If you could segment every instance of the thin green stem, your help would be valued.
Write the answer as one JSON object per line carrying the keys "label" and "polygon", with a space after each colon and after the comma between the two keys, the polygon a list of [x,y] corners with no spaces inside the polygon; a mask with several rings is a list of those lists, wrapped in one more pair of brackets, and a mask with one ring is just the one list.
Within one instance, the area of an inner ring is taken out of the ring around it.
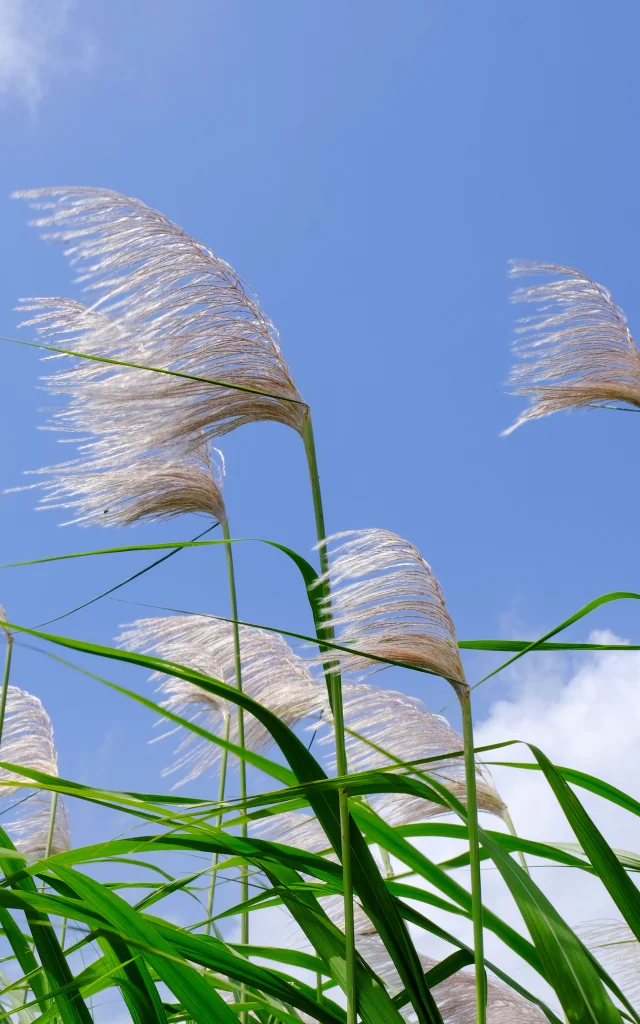
{"label": "thin green stem", "polygon": [[[347,1024],[356,1024],[357,1011],[356,958],[350,830],[350,817],[348,791],[346,787],[339,790],[339,806],[343,884],[346,969]],[[326,534],[322,497],[311,416],[308,410],[304,423],[303,437],[309,473],[319,551],[320,565],[323,576],[327,574],[329,567],[325,542]],[[336,748],[336,766],[339,777],[347,777],[348,770],[344,723],[341,677],[337,671],[328,665],[325,669],[329,699],[333,713]],[[328,628],[328,638],[333,639],[333,630]]]}
{"label": "thin green stem", "polygon": [[[54,790],[51,795],[51,802],[49,819],[48,830],[45,846],[45,860],[51,855],[55,831],[55,825],[57,809],[58,793]],[[43,880],[41,887],[41,892],[44,892],[46,883]]]}
{"label": "thin green stem", "polygon": [[[217,866],[219,858],[219,854],[217,852],[213,854],[212,863],[212,871],[208,896],[206,934],[210,935],[212,924],[212,916],[217,875]],[[223,748],[220,769],[218,800],[218,804],[221,808],[225,796],[226,779],[228,760],[228,751]],[[229,742],[230,728],[230,714],[228,714],[225,723],[224,738],[225,742]],[[219,828],[222,820],[222,808],[216,816],[216,827]]]}
{"label": "thin green stem", "polygon": [[[237,595],[236,591],[232,544],[228,542],[225,546],[230,600],[234,648],[235,675],[237,688],[242,691],[241,657],[238,618]],[[249,899],[248,866],[245,862],[241,867],[241,899],[244,904]],[[247,794],[246,777],[246,762],[241,757],[239,766],[241,802],[245,803]],[[244,910],[241,916],[241,943],[246,945],[249,941],[249,918],[248,911]],[[244,748],[245,743],[244,724],[244,713],[242,708],[237,707],[238,723],[238,742],[240,747]],[[221,523],[225,540],[229,541],[230,537],[228,522]],[[246,838],[248,833],[246,822],[241,825],[241,836]],[[247,1018],[247,1012],[242,1010],[240,1017],[242,1024],[246,1024]],[[245,1002],[245,987],[241,986],[241,1002]]]}
{"label": "thin green stem", "polygon": [[467,687],[461,689],[458,683],[456,689],[461,708],[463,729],[467,822],[470,853],[471,887],[476,994],[477,1024],[486,1024],[486,979],[484,961],[481,881],[475,757],[470,693]]}
{"label": "thin green stem", "polygon": [[0,741],[1,743],[4,724],[9,684],[11,665],[13,646],[13,636],[7,633],[7,646],[4,669],[2,689],[0,696]]}

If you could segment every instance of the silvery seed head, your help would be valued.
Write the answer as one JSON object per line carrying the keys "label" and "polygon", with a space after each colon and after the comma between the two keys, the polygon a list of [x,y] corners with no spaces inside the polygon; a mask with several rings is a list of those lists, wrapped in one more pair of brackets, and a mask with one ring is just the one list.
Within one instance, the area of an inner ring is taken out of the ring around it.
{"label": "silvery seed head", "polygon": [[[306,661],[297,655],[280,635],[262,630],[239,626],[242,691],[273,712],[289,726],[320,710],[324,700],[325,688],[314,679]],[[236,686],[234,639],[232,624],[205,616],[190,615],[138,620],[119,637],[120,646],[153,653],[167,660],[199,671],[231,686]],[[230,720],[230,740],[238,742],[236,706],[187,681],[163,675],[159,690],[164,696],[162,706],[214,733],[222,732],[228,716]],[[176,760],[166,773],[185,772],[178,784],[188,783],[216,765],[220,755],[220,747],[180,728],[181,739]],[[247,749],[262,750],[272,744],[270,734],[257,719],[245,712],[244,738]]]}
{"label": "silvery seed head", "polygon": [[323,602],[326,619],[334,629],[338,643],[364,653],[345,654],[334,650],[331,656],[339,660],[343,672],[360,674],[375,671],[384,666],[365,655],[371,654],[435,673],[449,680],[457,691],[467,690],[453,623],[447,610],[441,588],[429,565],[413,545],[387,530],[369,529],[336,534],[326,540],[330,568],[326,580],[330,587],[330,597]]}
{"label": "silvery seed head", "polygon": [[39,312],[30,322],[49,343],[59,338],[61,347],[84,352],[223,382],[221,386],[120,367],[101,367],[84,363],[54,376],[49,383],[53,390],[69,391],[73,399],[57,425],[108,444],[115,434],[123,437],[124,427],[135,421],[141,434],[126,438],[132,452],[145,440],[189,450],[203,434],[207,442],[245,423],[274,419],[301,432],[306,410],[279,348],[277,332],[248,287],[228,264],[157,211],[139,201],[108,190],[71,187],[16,193],[45,214],[32,223],[46,229],[44,237],[63,245],[92,303],[85,314],[73,303],[57,300],[49,311],[46,300],[30,300],[26,307]]}
{"label": "silvery seed head", "polygon": [[[51,720],[42,703],[37,697],[15,686],[9,686],[0,747],[0,761],[32,770],[54,777],[58,776],[57,758]],[[52,793],[42,790],[38,790],[21,804],[17,819],[6,826],[19,850],[26,854],[43,857],[47,839]],[[26,791],[25,785],[16,785],[21,782],[28,787],[30,779],[16,768],[0,768],[0,797],[23,796]],[[53,853],[69,849],[70,837],[67,815],[63,799],[58,797],[52,848]]]}
{"label": "silvery seed head", "polygon": [[529,398],[530,406],[504,434],[509,434],[523,423],[559,411],[618,402],[640,407],[640,353],[630,332],[623,311],[615,304],[609,291],[573,268],[541,262],[512,261],[511,273],[516,276],[538,275],[556,277],[552,281],[517,289],[512,301],[537,305],[534,315],[521,319],[514,350],[522,362],[513,369],[508,383],[513,393]]}
{"label": "silvery seed head", "polygon": [[124,526],[138,523],[163,521],[187,513],[206,514],[223,523],[227,519],[222,490],[224,468],[221,453],[219,462],[214,461],[206,447],[202,446],[199,450],[176,457],[153,455],[137,459],[131,464],[96,469],[96,463],[80,460],[38,471],[53,478],[36,485],[43,495],[38,509],[71,509],[75,517],[67,521],[86,526]]}
{"label": "silvery seed head", "polygon": [[[434,779],[465,805],[466,785],[463,759],[459,756],[441,757],[446,754],[463,751],[463,739],[443,716],[433,713],[423,701],[400,692],[360,683],[346,683],[342,687],[347,756],[350,772],[361,772],[404,765],[437,756],[442,759],[416,765],[413,771]],[[370,798],[373,808],[391,825],[401,825],[448,813],[447,807],[410,794],[390,793]],[[476,762],[476,784],[479,809],[502,816],[505,808],[488,769]],[[319,744],[330,744],[333,740],[331,709],[327,698],[322,716]]]}

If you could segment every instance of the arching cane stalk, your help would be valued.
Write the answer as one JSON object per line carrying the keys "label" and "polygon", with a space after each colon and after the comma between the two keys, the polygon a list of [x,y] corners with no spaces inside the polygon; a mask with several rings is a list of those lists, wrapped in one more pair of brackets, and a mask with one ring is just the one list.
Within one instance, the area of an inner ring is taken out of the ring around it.
{"label": "arching cane stalk", "polygon": [[[346,785],[338,790],[343,878],[344,917],[347,987],[347,1024],[355,1024],[357,1015],[356,964],[356,950],[354,924],[349,802],[348,789]],[[325,588],[325,598],[330,608],[330,588],[329,567],[326,549],[326,533],[322,497],[311,415],[307,410],[302,435],[306,454],[312,495],[322,577]],[[339,776],[346,779],[348,773],[341,677],[335,666],[325,665],[328,694],[333,715],[336,750],[336,767]],[[333,638],[333,627],[327,624],[328,640]]]}
{"label": "arching cane stalk", "polygon": [[[469,835],[476,991],[477,1024],[486,1023],[486,983],[484,963],[477,788],[470,692],[463,670],[453,622],[448,613],[441,588],[430,567],[413,545],[389,531],[372,529],[336,534],[323,545],[330,568],[320,582],[324,589],[322,599],[326,620],[343,646],[352,647],[365,654],[336,653],[343,672],[365,674],[380,670],[381,663],[367,658],[366,654],[382,657],[437,674],[450,683],[459,702],[462,716],[468,837]],[[332,585],[330,597],[326,588],[328,582]]]}

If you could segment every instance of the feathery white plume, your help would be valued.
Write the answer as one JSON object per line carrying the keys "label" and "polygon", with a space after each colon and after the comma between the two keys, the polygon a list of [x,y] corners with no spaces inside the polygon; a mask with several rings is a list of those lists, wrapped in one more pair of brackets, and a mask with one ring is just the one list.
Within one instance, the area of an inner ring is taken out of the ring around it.
{"label": "feathery white plume", "polygon": [[[274,712],[286,725],[292,725],[319,710],[323,706],[325,690],[312,676],[308,664],[294,652],[280,635],[257,629],[239,626],[242,686],[245,693]],[[233,625],[203,616],[191,615],[137,620],[119,638],[120,646],[155,653],[162,658],[197,670],[231,685],[236,685],[233,634]],[[227,715],[231,715],[230,739],[237,743],[237,719],[234,706],[193,684],[174,677],[164,677],[159,689],[165,696],[162,706],[212,732],[220,731]],[[221,748],[188,732],[178,747],[178,759],[167,772],[186,771],[179,785],[193,780],[217,763]],[[245,712],[245,747],[254,750],[264,750],[272,742],[268,731],[252,716]]]}
{"label": "feathery white plume", "polygon": [[[325,601],[324,612],[337,634],[337,642],[375,656],[384,657],[433,672],[449,680],[457,691],[467,689],[453,623],[447,611],[441,588],[430,567],[413,545],[387,530],[369,529],[335,534],[326,541],[330,569],[325,582],[330,583],[331,597]],[[363,656],[334,651],[331,656],[339,660],[344,672],[371,672],[385,666]]]}
{"label": "feathery white plume", "polygon": [[516,289],[512,301],[538,304],[538,310],[533,316],[522,319],[514,349],[525,362],[513,368],[509,381],[514,393],[529,398],[531,405],[504,434],[509,434],[524,422],[565,409],[573,409],[616,401],[640,407],[640,353],[630,332],[623,311],[615,304],[609,291],[573,268],[542,262],[512,261],[511,274],[516,275],[552,275],[560,279],[542,284]]}
{"label": "feathery white plume", "polygon": [[[475,985],[474,975],[462,969],[433,988],[432,992],[445,1024],[476,1024],[477,1019]],[[500,981],[491,979],[487,986],[487,1024],[543,1024],[548,1019],[537,1006]],[[357,940],[357,949],[373,970],[390,990],[392,995],[401,990],[402,984],[396,970],[383,944],[378,938],[362,934]],[[439,961],[424,955],[419,956],[425,973],[435,967]],[[402,1012],[405,1017],[411,1016],[411,1009],[406,1007]]]}
{"label": "feathery white plume", "polygon": [[617,919],[600,919],[586,922],[575,928],[576,933],[620,987],[628,999],[636,1008],[640,1008],[640,943],[626,923]]}
{"label": "feathery white plume", "polygon": [[[189,448],[202,433],[207,441],[249,421],[276,420],[301,432],[306,409],[279,349],[276,329],[259,307],[256,297],[228,264],[157,211],[136,200],[108,190],[69,187],[15,193],[48,213],[32,223],[50,230],[43,237],[64,244],[70,260],[80,268],[77,280],[96,296],[92,309],[108,319],[88,325],[86,337],[78,337],[78,309],[59,307],[48,321],[42,312],[35,324],[49,336],[75,334],[76,350],[175,371],[254,390],[260,394],[124,368],[105,367],[97,380],[93,371],[63,373],[58,384],[73,391],[73,404],[63,415],[72,428],[96,438],[95,453],[108,451],[110,440],[127,429],[130,449],[176,443]],[[31,307],[42,309],[44,300],[32,300]]]}
{"label": "feathery white plume", "polygon": [[[400,692],[357,683],[346,684],[342,688],[347,753],[350,771],[357,772],[387,767],[398,762],[410,762],[463,749],[463,739],[443,716],[434,714],[423,701]],[[376,811],[391,825],[404,824],[447,813],[447,809],[441,805],[412,795],[392,793],[370,798]],[[415,770],[434,777],[462,802],[466,804],[466,789],[462,756],[417,766]],[[505,809],[488,769],[476,763],[478,808],[501,816]],[[328,727],[332,720],[328,699],[323,710],[323,733],[319,743],[331,743],[333,736]],[[363,739],[351,734],[358,733]]]}
{"label": "feathery white plume", "polygon": [[77,516],[68,522],[100,526],[130,525],[143,521],[163,521],[188,512],[209,514],[221,523],[227,519],[222,491],[223,465],[214,463],[205,447],[179,457],[151,456],[137,459],[133,464],[96,471],[81,460],[37,471],[44,474],[53,474],[53,479],[37,485],[45,492],[38,509],[55,508],[73,509]]}
{"label": "feathery white plume", "polygon": [[[42,703],[37,697],[17,687],[9,685],[0,748],[0,760],[53,776],[58,776],[57,760],[51,720]],[[21,804],[18,818],[7,827],[21,853],[44,856],[49,827],[52,793],[39,790]],[[58,797],[52,852],[60,852],[70,848],[70,833],[63,799]],[[0,798],[25,794],[25,787],[10,784],[22,781],[28,784],[29,779],[18,771],[0,768]]]}
{"label": "feathery white plume", "polygon": [[313,853],[325,853],[331,849],[331,844],[316,817],[295,811],[289,811],[271,815],[256,822],[254,826],[254,834],[258,837],[270,840],[302,850]]}

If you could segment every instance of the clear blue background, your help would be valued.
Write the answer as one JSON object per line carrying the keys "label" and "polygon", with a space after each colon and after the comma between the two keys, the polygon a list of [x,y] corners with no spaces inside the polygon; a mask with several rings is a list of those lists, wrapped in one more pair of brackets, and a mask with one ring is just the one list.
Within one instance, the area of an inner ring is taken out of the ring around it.
{"label": "clear blue background", "polygon": [[[635,3],[556,2],[327,2],[190,0],[180,7],[164,2],[111,0],[77,7],[69,14],[69,33],[96,45],[91,69],[52,72],[35,111],[10,92],[2,103],[0,334],[15,336],[19,296],[71,294],[71,274],[60,252],[38,241],[25,205],[7,199],[12,189],[61,184],[101,185],[144,198],[212,247],[250,282],[281,332],[283,351],[314,414],[329,530],[384,526],[416,542],[442,582],[460,638],[532,636],[545,631],[602,591],[640,588],[637,521],[639,420],[610,411],[551,418],[500,438],[523,404],[504,394],[514,314],[504,267],[509,257],[539,258],[577,266],[610,288],[633,324],[640,323],[638,161],[640,11]],[[41,695],[54,720],[62,774],[88,784],[155,789],[170,741],[147,748],[153,716],[96,684],[22,648],[16,652],[14,681]],[[307,554],[315,537],[302,448],[295,433],[272,424],[240,430],[222,442],[228,465],[226,493],[234,535],[278,539]],[[38,431],[48,399],[34,388],[42,369],[36,352],[2,342],[0,422],[2,487],[20,486],[23,472],[66,457],[52,433]],[[0,598],[14,621],[30,625],[61,613],[145,565],[149,556],[136,555],[1,571]],[[33,511],[34,495],[28,492],[0,499],[0,562],[117,544],[189,538],[204,526],[196,519],[134,531],[58,528],[59,513]],[[311,627],[297,573],[275,553],[247,545],[238,551],[241,615],[253,621],[305,631]],[[118,595],[123,598],[225,614],[227,601],[221,552],[184,552]],[[60,624],[61,632],[110,643],[118,627],[146,611],[106,600]],[[573,633],[584,640],[591,625],[609,625],[639,643],[637,609],[613,605]],[[449,698],[441,685],[400,673],[386,678],[438,707]],[[101,813],[89,808],[73,814],[76,843],[110,832]],[[93,668],[152,692],[141,675],[104,664]],[[476,694],[480,718],[504,685],[495,679]],[[472,680],[492,667],[491,655],[468,659]]]}

